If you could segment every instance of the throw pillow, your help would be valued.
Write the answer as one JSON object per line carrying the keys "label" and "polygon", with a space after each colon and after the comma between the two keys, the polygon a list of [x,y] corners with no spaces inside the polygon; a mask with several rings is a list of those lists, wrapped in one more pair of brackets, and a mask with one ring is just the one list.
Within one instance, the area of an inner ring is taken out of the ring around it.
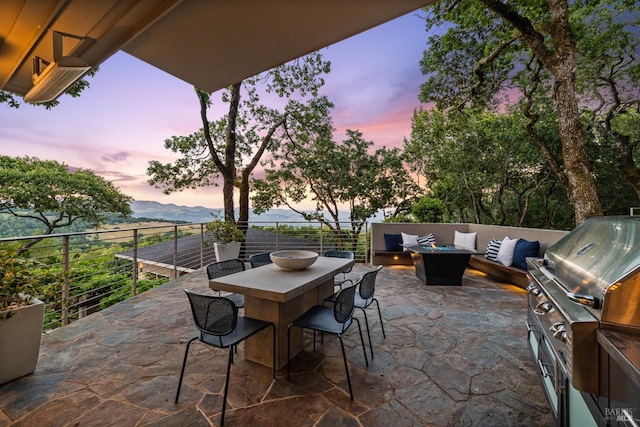
{"label": "throw pillow", "polygon": [[519,239],[516,244],[514,249],[513,260],[513,266],[525,270],[527,270],[526,257],[539,257],[540,245],[539,241],[530,241],[522,239]]}
{"label": "throw pillow", "polygon": [[461,249],[467,249],[475,252],[476,244],[476,232],[468,233],[463,233],[455,230],[454,237],[454,247]]}
{"label": "throw pillow", "polygon": [[496,239],[492,239],[487,246],[485,254],[485,258],[492,261],[496,261],[500,246],[501,246],[501,241],[500,241]]}
{"label": "throw pillow", "polygon": [[[401,231],[402,243],[403,245],[408,246],[414,246],[418,245],[418,240],[417,242],[418,235],[412,235],[402,232]],[[405,247],[403,247],[404,252],[409,250]]]}
{"label": "throw pillow", "polygon": [[391,252],[399,252],[403,249],[401,245],[402,243],[402,238],[401,234],[388,234],[384,234],[385,241],[386,251]]}
{"label": "throw pillow", "polygon": [[426,246],[432,246],[436,245],[436,241],[435,237],[432,232],[427,235],[423,236],[419,236],[417,239],[419,245]]}
{"label": "throw pillow", "polygon": [[518,239],[511,239],[507,236],[505,236],[501,243],[496,260],[506,266],[511,266],[513,262],[513,255],[515,247],[517,243]]}

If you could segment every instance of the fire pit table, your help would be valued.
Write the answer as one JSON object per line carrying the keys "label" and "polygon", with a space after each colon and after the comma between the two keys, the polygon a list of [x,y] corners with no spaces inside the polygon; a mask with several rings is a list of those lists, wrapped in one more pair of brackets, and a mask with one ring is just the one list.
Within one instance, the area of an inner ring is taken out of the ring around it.
{"label": "fire pit table", "polygon": [[471,250],[461,249],[450,246],[427,246],[413,245],[404,247],[411,252],[412,261],[415,267],[415,275],[426,285],[462,285],[462,277],[467,266],[471,255],[477,252]]}

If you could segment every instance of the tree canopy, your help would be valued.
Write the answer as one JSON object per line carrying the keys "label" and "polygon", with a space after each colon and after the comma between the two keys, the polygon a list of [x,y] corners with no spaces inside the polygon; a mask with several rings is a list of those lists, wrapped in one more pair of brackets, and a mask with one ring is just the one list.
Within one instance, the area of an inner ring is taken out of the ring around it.
{"label": "tree canopy", "polygon": [[[228,114],[212,122],[207,117],[207,112],[213,101],[211,95],[198,89],[196,91],[200,104],[200,114],[203,126],[199,131],[187,136],[175,136],[165,141],[165,148],[183,156],[173,163],[163,164],[157,161],[152,161],[147,171],[149,183],[163,189],[166,194],[188,188],[222,185],[224,200],[224,215],[226,220],[234,221],[234,187],[239,188],[239,222],[247,224],[249,209],[250,179],[264,154],[277,150],[285,136],[290,133],[304,134],[324,125],[329,119],[328,111],[331,105],[327,98],[318,95],[319,88],[324,84],[323,75],[330,71],[330,63],[324,60],[318,52],[232,85],[221,93],[221,102],[228,104]],[[260,101],[263,97],[272,99],[269,105]]]}
{"label": "tree canopy", "polygon": [[[435,110],[419,110],[414,113],[411,138],[405,142],[405,158],[413,171],[424,176],[432,197],[445,203],[442,219],[448,222],[468,222],[505,225],[557,228],[562,229],[572,227],[571,207],[555,176],[549,171],[536,145],[524,129],[525,118],[514,109],[499,114],[477,109],[467,109],[462,113],[454,109],[446,111]],[[551,131],[548,139],[554,138]],[[556,129],[555,138],[559,140]]]}
{"label": "tree canopy", "polygon": [[[277,206],[286,206],[308,220],[317,220],[335,230],[340,230],[340,205],[347,205],[353,232],[357,235],[363,222],[374,216],[379,210],[396,209],[400,206],[409,207],[420,191],[404,167],[400,150],[383,147],[373,150],[373,142],[365,140],[361,132],[347,129],[346,139],[340,144],[333,140],[330,129],[310,141],[298,138],[287,141],[279,153],[274,153],[271,165],[276,167],[266,170],[266,178],[254,180],[255,194],[252,198],[254,212],[260,213]],[[297,206],[310,195],[315,204],[315,211],[308,213]]]}
{"label": "tree canopy", "polygon": [[[423,72],[429,77],[420,90],[422,102],[435,102],[439,109],[483,108],[496,111],[506,103],[513,103],[510,96],[520,101],[522,112],[527,119],[525,129],[540,150],[574,208],[576,223],[603,212],[598,195],[593,163],[599,161],[589,157],[589,132],[598,133],[601,145],[604,136],[618,136],[606,129],[617,114],[628,114],[631,107],[638,109],[638,12],[636,2],[605,0],[587,2],[562,0],[519,1],[504,3],[498,0],[443,0],[425,9],[429,14],[426,20],[428,30],[441,29],[429,38],[430,49],[426,51],[422,63]],[[634,141],[625,146],[625,135],[608,148],[619,147],[621,161],[634,158]],[[628,175],[634,175],[639,169],[626,163]],[[557,127],[559,140],[546,131]],[[553,115],[547,115],[550,99],[553,103]]]}
{"label": "tree canopy", "polygon": [[[43,160],[33,157],[18,157],[0,156],[0,212],[6,212],[21,218],[28,218],[41,223],[44,228],[42,234],[50,234],[59,227],[68,226],[81,219],[96,227],[106,222],[107,214],[117,213],[127,216],[132,215],[129,203],[132,199],[122,193],[113,184],[89,170],[83,169],[71,170],[67,165],[51,160]],[[21,249],[24,250],[34,245],[40,239],[33,239]]]}

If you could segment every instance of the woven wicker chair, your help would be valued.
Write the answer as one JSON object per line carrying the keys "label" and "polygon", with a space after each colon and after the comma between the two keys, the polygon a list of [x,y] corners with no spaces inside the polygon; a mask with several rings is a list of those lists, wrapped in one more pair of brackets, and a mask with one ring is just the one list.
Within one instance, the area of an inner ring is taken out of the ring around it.
{"label": "woven wicker chair", "polygon": [[290,379],[291,362],[290,355],[290,335],[292,327],[296,327],[310,329],[314,330],[313,348],[315,352],[315,332],[328,333],[338,336],[341,345],[343,358],[351,400],[353,400],[353,394],[342,335],[346,332],[351,325],[353,320],[357,322],[366,365],[368,366],[368,362],[362,333],[359,320],[353,318],[354,304],[354,297],[356,288],[355,285],[341,289],[338,293],[333,307],[317,305],[312,307],[288,325],[287,356],[287,378]]}
{"label": "woven wicker chair", "polygon": [[252,268],[255,268],[264,265],[271,264],[272,262],[271,258],[270,257],[270,252],[266,252],[262,253],[259,253],[251,255],[249,259]]}
{"label": "woven wicker chair", "polygon": [[[334,257],[348,259],[355,259],[355,253],[351,251],[329,250],[324,252],[323,256],[328,257]],[[346,274],[352,271],[352,267],[348,268],[350,269],[344,271],[340,273],[341,277],[336,276],[334,279],[334,286],[337,286],[341,288],[343,284],[347,281]]]}
{"label": "woven wicker chair", "polygon": [[[206,267],[209,280],[235,273],[240,272],[245,270],[245,263],[239,259],[232,259],[229,260],[212,263]],[[226,296],[227,298],[233,301],[238,308],[244,308],[244,296],[239,294],[231,294]]]}
{"label": "woven wicker chair", "polygon": [[[378,272],[383,268],[382,264],[374,270],[368,272],[361,276],[356,282],[354,286],[357,286],[358,290],[354,298],[354,306],[361,309],[364,315],[365,321],[372,359],[374,358],[370,333],[366,312],[366,310],[375,300],[380,321],[383,337],[386,338],[385,332],[378,300],[374,297],[376,280]],[[324,302],[329,302],[333,303],[337,300],[338,292],[326,298]]]}
{"label": "woven wicker chair", "polygon": [[233,348],[246,339],[269,327],[273,327],[273,378],[276,378],[275,345],[275,327],[273,323],[238,315],[238,308],[230,299],[223,297],[198,294],[185,290],[189,301],[196,326],[200,331],[199,336],[192,338],[187,344],[185,351],[180,377],[175,399],[177,405],[189,350],[191,343],[196,340],[208,345],[220,348],[229,348],[229,352],[221,418],[221,425],[224,425],[224,420],[229,384],[230,371],[233,360]]}

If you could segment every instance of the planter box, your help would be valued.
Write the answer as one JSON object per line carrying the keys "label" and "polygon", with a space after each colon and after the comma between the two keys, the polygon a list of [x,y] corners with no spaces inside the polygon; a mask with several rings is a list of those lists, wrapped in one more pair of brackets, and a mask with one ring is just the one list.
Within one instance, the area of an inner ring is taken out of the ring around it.
{"label": "planter box", "polygon": [[0,385],[34,372],[36,368],[39,353],[44,317],[44,303],[34,298],[34,303],[30,305],[11,310],[12,316],[6,320],[7,311],[0,312]]}
{"label": "planter box", "polygon": [[214,249],[216,257],[216,261],[218,262],[233,259],[237,259],[239,256],[242,242],[231,242],[226,244],[218,243],[214,243]]}

